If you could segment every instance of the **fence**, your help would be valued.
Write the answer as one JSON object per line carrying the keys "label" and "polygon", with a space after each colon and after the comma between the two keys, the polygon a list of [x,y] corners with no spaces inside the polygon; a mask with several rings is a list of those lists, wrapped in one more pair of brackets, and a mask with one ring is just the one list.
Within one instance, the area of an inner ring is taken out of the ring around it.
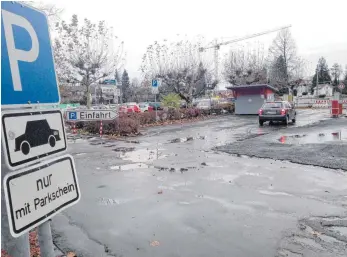
{"label": "fence", "polygon": [[[323,108],[330,109],[331,107],[331,100],[333,99],[327,98],[318,99],[316,98],[296,98],[295,100],[295,104],[297,108]],[[343,104],[343,108],[346,109],[347,109],[347,99],[343,99],[339,101],[339,102]]]}

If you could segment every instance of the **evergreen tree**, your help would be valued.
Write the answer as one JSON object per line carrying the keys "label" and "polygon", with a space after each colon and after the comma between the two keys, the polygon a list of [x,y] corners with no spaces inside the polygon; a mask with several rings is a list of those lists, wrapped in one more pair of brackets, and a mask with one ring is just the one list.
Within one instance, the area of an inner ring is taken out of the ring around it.
{"label": "evergreen tree", "polygon": [[285,60],[281,54],[280,56],[275,59],[272,64],[270,71],[270,77],[271,83],[275,84],[278,88],[279,87],[286,85],[287,77],[287,73]]}
{"label": "evergreen tree", "polygon": [[312,80],[312,88],[311,90],[313,94],[314,89],[317,85],[317,69],[318,71],[318,84],[329,83],[331,82],[331,77],[329,71],[328,65],[324,57],[321,57],[318,62],[318,66]]}
{"label": "evergreen tree", "polygon": [[129,76],[126,70],[125,69],[122,75],[122,85],[121,89],[122,93],[122,99],[123,103],[128,102],[130,100],[131,96],[130,81]]}

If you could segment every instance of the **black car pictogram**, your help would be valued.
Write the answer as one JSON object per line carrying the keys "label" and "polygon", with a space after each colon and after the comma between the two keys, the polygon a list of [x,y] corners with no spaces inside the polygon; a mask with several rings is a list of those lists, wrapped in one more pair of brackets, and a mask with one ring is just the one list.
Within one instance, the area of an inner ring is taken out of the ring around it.
{"label": "black car pictogram", "polygon": [[52,147],[54,147],[57,141],[61,140],[58,130],[51,129],[46,119],[41,120],[27,121],[25,133],[19,136],[15,140],[15,151],[22,151],[23,155],[27,155],[32,147],[36,147],[41,145],[48,144]]}

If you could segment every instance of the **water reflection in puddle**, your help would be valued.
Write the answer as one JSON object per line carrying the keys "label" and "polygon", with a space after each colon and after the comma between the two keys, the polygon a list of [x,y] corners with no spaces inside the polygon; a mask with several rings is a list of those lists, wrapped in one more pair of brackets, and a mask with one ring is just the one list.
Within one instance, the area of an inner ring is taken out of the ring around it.
{"label": "water reflection in puddle", "polygon": [[140,150],[136,150],[129,152],[123,153],[119,156],[124,160],[127,160],[135,162],[146,162],[164,158],[168,156],[169,155],[165,155],[161,152],[165,149],[138,149]]}
{"label": "water reflection in puddle", "polygon": [[294,135],[286,136],[281,136],[278,140],[280,143],[285,144],[309,144],[322,143],[336,141],[346,141],[347,139],[347,129],[342,129],[338,131],[331,131],[322,133]]}
{"label": "water reflection in puddle", "polygon": [[133,163],[131,164],[119,165],[115,166],[111,166],[110,169],[113,170],[125,171],[129,170],[138,169],[149,168],[150,166],[146,164],[142,163]]}

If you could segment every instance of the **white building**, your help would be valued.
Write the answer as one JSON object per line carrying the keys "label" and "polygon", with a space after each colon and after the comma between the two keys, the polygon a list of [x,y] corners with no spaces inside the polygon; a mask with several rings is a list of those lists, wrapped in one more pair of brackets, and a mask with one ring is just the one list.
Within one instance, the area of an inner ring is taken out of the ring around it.
{"label": "white building", "polygon": [[[326,95],[326,97],[330,97],[333,96],[333,86],[330,84],[321,84],[319,85],[314,90],[314,94],[315,96],[320,95]],[[317,94],[317,90],[318,88],[318,92]]]}

